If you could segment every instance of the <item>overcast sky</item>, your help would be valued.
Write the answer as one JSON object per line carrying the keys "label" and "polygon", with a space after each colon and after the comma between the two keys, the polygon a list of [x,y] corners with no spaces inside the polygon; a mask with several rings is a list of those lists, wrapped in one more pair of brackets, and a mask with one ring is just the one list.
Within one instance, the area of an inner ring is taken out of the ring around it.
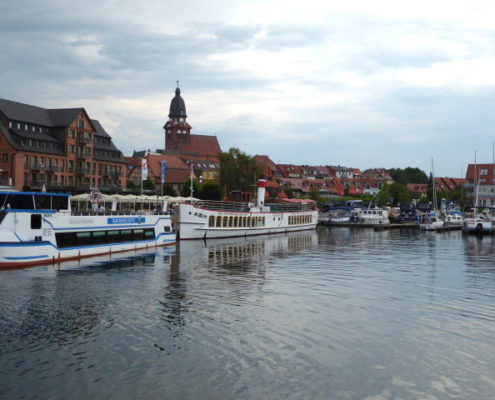
{"label": "overcast sky", "polygon": [[475,150],[478,162],[492,162],[495,135],[495,3],[471,1],[286,1],[163,0],[129,1],[3,0],[0,14],[0,97],[46,108],[84,107],[92,119],[98,119],[126,156],[135,150],[164,148],[163,128],[178,79],[193,133],[217,135],[222,151],[236,146],[251,155],[267,154],[277,163],[321,165],[340,165],[364,169],[374,167],[418,167],[429,173],[433,157],[436,176],[464,176],[466,164],[474,162]]}

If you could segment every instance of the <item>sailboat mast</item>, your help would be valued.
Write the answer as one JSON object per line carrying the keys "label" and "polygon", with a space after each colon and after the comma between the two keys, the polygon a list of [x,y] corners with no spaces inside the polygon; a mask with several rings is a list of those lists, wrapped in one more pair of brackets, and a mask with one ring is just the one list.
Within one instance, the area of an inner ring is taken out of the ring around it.
{"label": "sailboat mast", "polygon": [[434,170],[433,157],[431,161],[432,175],[432,180],[433,204],[433,208],[436,212],[437,208],[437,201],[436,192],[435,179]]}

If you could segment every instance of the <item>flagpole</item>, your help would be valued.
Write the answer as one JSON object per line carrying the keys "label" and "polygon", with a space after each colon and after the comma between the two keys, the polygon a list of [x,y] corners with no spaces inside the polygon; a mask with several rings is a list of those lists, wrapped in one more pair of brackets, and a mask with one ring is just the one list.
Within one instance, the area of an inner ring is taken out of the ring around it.
{"label": "flagpole", "polygon": [[190,199],[192,202],[193,194],[193,164],[191,160],[191,164],[190,181]]}

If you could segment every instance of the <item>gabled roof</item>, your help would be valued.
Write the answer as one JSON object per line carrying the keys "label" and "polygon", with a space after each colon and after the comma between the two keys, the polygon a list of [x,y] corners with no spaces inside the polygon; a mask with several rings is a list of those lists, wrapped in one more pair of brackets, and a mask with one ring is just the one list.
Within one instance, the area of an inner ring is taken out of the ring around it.
{"label": "gabled roof", "polygon": [[181,144],[179,150],[189,152],[196,153],[201,156],[217,157],[221,151],[221,149],[216,136],[191,134],[190,136],[190,140],[188,144]]}
{"label": "gabled roof", "polygon": [[8,100],[4,99],[0,99],[0,110],[8,119],[12,120],[19,121],[36,124],[44,126],[52,126],[52,122],[48,113],[46,109],[21,103]]}

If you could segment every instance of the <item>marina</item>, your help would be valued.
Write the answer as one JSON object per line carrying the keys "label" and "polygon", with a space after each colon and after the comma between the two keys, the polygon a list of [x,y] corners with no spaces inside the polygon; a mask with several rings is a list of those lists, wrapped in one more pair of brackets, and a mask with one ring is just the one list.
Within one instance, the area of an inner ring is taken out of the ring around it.
{"label": "marina", "polygon": [[495,287],[493,256],[495,241],[492,236],[463,235],[459,230],[444,234],[407,229],[384,230],[319,227],[315,230],[273,235],[177,242],[178,245],[70,261],[59,264],[2,272],[0,283],[0,374],[0,397],[7,400],[34,397],[57,399],[117,398],[216,398],[359,399],[415,398],[442,399],[451,398],[492,400],[495,386],[491,367],[495,362],[493,294]]}

